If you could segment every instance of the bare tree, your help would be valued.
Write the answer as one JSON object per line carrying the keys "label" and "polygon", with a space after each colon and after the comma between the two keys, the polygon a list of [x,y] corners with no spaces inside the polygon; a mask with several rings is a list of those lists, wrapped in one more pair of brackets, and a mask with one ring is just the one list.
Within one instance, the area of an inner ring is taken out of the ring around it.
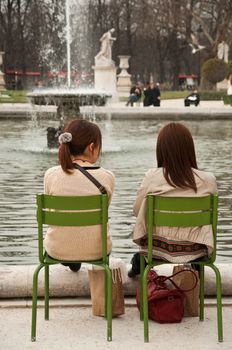
{"label": "bare tree", "polygon": [[[134,78],[144,81],[150,79],[151,74],[156,81],[165,82],[172,82],[174,88],[178,88],[178,74],[183,73],[194,73],[199,75],[201,64],[209,58],[216,56],[218,44],[223,40],[232,48],[232,0],[226,0],[87,0],[76,0],[72,5],[70,21],[72,26],[71,55],[72,70],[78,74],[84,71],[93,72],[94,57],[99,50],[99,39],[103,33],[113,27],[116,31],[115,35],[117,39],[113,48],[113,59],[117,62],[117,55],[126,54],[131,55],[130,66],[130,71]],[[45,74],[49,71],[66,70],[66,37],[65,0],[0,0],[0,46],[5,52],[5,67],[17,70],[35,70]],[[206,47],[200,51],[192,49],[193,39],[198,41],[200,47]]]}
{"label": "bare tree", "polygon": [[208,58],[216,56],[217,48],[218,44],[225,39],[230,46],[232,43],[232,38],[231,34],[232,26],[232,0],[206,0],[201,2],[197,2],[197,7],[190,9],[192,17],[196,23],[200,25],[207,41],[207,46]]}

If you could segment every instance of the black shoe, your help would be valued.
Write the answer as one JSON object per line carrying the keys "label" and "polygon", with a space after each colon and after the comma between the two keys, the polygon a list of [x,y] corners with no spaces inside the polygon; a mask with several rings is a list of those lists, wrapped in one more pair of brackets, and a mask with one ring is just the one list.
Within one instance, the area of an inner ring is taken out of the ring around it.
{"label": "black shoe", "polygon": [[71,271],[76,272],[78,272],[79,271],[81,267],[81,263],[64,263],[61,265],[67,266],[69,267]]}
{"label": "black shoe", "polygon": [[196,264],[191,264],[192,269],[196,270],[199,274],[200,272],[200,265]]}
{"label": "black shoe", "polygon": [[70,264],[69,266],[70,270],[74,272],[78,272],[79,271],[81,267],[81,263],[77,263],[75,264]]}
{"label": "black shoe", "polygon": [[140,274],[140,272],[136,272],[132,267],[128,272],[128,276],[129,278],[133,278],[138,275]]}

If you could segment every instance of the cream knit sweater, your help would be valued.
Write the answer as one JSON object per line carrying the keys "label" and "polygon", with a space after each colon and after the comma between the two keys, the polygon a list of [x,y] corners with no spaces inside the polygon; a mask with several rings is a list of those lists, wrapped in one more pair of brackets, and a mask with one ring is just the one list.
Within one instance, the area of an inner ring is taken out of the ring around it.
{"label": "cream knit sweater", "polygon": [[[172,186],[168,184],[163,174],[163,168],[153,168],[148,170],[138,191],[136,201],[135,201],[133,210],[136,217],[136,222],[133,234],[133,241],[139,245],[141,239],[147,237],[147,231],[145,219],[146,209],[146,195],[149,194],[172,197],[198,197],[207,195],[217,193],[216,179],[212,173],[193,169],[195,179],[197,187],[197,194],[191,188],[184,189],[172,187]],[[195,243],[199,243],[207,246],[209,255],[211,254],[214,248],[213,243],[212,227],[208,225],[205,226],[189,228],[187,227],[183,228],[167,227],[156,227],[155,233],[154,237],[162,237],[170,239],[174,241],[187,241]],[[193,260],[190,258],[197,258],[189,256],[186,258],[186,262]],[[185,262],[184,259],[179,262]],[[176,263],[180,261],[172,261]]]}
{"label": "cream knit sweater", "polygon": [[[47,231],[44,241],[44,245],[47,252],[50,256],[62,260],[68,260],[72,261],[77,260],[93,260],[101,258],[102,254],[101,237],[101,227],[98,225],[95,226],[79,227],[60,227],[50,226]],[[44,194],[66,196],[76,196],[95,195],[100,194],[99,189],[83,174],[79,170],[75,169],[73,174],[67,174],[62,170],[61,166],[56,166],[47,170],[44,177]],[[111,200],[115,181],[113,173],[103,168],[87,170],[106,188],[109,198],[109,203]],[[111,238],[108,231],[107,248],[107,252],[110,253],[112,246]],[[93,165],[87,162],[80,163],[81,166],[86,166],[90,167]]]}

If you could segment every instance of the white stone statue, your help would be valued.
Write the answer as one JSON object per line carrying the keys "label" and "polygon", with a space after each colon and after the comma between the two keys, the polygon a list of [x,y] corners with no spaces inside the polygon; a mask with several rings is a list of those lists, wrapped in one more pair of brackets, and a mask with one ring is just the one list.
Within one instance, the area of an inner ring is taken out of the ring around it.
{"label": "white stone statue", "polygon": [[228,81],[227,91],[227,95],[232,95],[232,74],[230,74]]}
{"label": "white stone statue", "polygon": [[112,61],[112,51],[113,41],[115,41],[117,39],[111,35],[115,30],[114,28],[113,28],[108,31],[109,32],[104,33],[100,39],[101,45],[100,51],[99,52],[95,57],[95,64],[98,65],[110,65],[115,62]]}
{"label": "white stone statue", "polygon": [[222,60],[224,60],[224,62],[228,63],[229,46],[225,41],[222,41],[222,42],[218,44],[217,51],[217,57]]}

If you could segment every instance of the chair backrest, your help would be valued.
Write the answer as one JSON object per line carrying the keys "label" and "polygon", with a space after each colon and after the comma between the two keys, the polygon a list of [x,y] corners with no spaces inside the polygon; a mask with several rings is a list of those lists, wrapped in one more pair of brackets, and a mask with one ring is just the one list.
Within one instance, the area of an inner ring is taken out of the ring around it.
{"label": "chair backrest", "polygon": [[107,194],[96,195],[92,196],[53,196],[42,194],[37,194],[37,215],[38,229],[39,251],[39,258],[42,263],[44,255],[43,242],[43,225],[66,226],[77,226],[81,227],[86,226],[101,225],[102,235],[102,258],[103,262],[107,262],[107,233],[108,211],[108,198]]}
{"label": "chair backrest", "polygon": [[202,197],[167,197],[148,195],[147,198],[147,213],[148,237],[148,261],[152,262],[153,229],[154,226],[184,227],[194,227],[208,225],[212,225],[214,240],[214,251],[210,259],[214,261],[216,257],[216,243],[217,221],[218,195],[210,195]]}

